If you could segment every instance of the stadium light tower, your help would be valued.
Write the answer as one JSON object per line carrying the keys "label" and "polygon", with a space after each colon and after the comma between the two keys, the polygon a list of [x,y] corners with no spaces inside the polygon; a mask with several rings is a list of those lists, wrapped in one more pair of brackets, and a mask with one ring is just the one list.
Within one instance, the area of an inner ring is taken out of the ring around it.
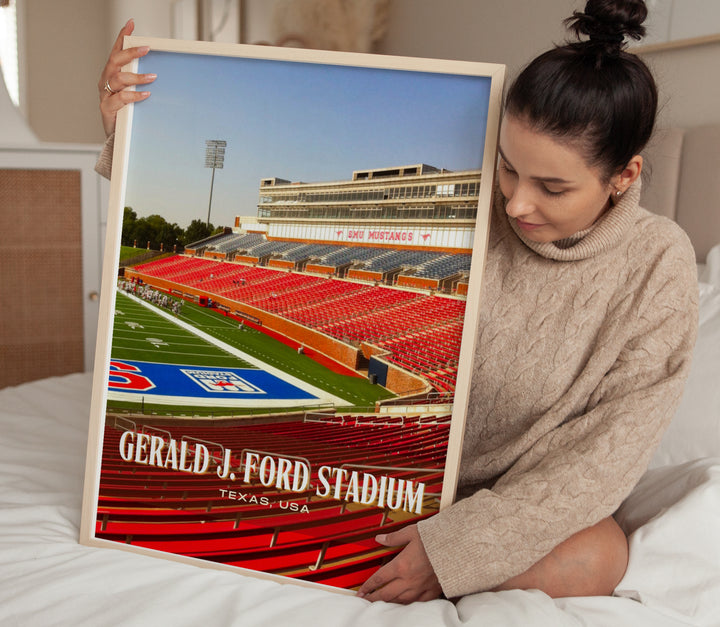
{"label": "stadium light tower", "polygon": [[210,215],[212,203],[213,188],[214,184],[215,170],[223,168],[225,152],[227,144],[226,140],[206,140],[205,168],[212,168],[212,174],[210,190],[210,194],[208,210],[207,224],[208,228],[210,224]]}

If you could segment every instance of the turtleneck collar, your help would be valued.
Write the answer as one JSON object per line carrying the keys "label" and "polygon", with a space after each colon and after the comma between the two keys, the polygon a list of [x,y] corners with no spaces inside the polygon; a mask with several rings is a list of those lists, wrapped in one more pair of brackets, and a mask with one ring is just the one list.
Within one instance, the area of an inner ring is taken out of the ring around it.
{"label": "turtleneck collar", "polygon": [[527,238],[514,219],[507,216],[504,209],[505,205],[504,198],[500,204],[503,214],[503,218],[507,220],[515,233],[524,244],[538,254],[546,258],[559,261],[574,261],[590,258],[613,248],[627,235],[637,218],[641,187],[640,178],[628,188],[617,203],[606,212],[588,229],[579,232],[568,238],[554,242],[542,243],[535,242]]}

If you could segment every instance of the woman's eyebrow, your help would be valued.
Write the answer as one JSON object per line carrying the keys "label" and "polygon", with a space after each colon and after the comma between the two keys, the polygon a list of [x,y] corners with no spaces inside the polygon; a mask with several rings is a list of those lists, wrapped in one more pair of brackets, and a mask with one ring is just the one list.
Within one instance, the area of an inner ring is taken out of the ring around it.
{"label": "woman's eyebrow", "polygon": [[[568,180],[558,177],[551,177],[531,176],[530,179],[546,183],[565,184],[571,184],[572,182]],[[511,162],[507,158],[504,153],[501,147],[498,144],[498,151],[503,160],[513,169],[515,169]]]}

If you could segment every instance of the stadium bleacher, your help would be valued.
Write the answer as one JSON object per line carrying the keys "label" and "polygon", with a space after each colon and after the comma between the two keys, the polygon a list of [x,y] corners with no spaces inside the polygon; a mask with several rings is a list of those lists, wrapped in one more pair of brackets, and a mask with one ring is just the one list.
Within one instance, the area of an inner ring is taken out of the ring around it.
{"label": "stadium bleacher", "polygon": [[471,255],[467,254],[457,254],[455,255],[445,255],[418,265],[418,266],[413,276],[442,279],[460,273],[470,273]]}
{"label": "stadium bleacher", "polygon": [[223,233],[219,234],[216,234],[190,244],[186,245],[186,248],[194,250],[198,250],[206,248],[210,246],[215,246],[234,237],[234,233]]}
{"label": "stadium bleacher", "polygon": [[439,253],[420,251],[404,251],[392,250],[371,260],[362,267],[366,270],[384,272],[405,267],[413,267],[437,258]]}
{"label": "stadium bleacher", "polygon": [[276,255],[289,252],[303,246],[304,244],[296,242],[274,241],[266,241],[260,243],[257,245],[249,247],[246,252],[247,256],[263,257],[269,255]]}
{"label": "stadium bleacher", "polygon": [[287,252],[281,255],[283,259],[290,261],[300,261],[308,259],[316,259],[331,252],[338,247],[335,245],[311,244],[307,244]]}
{"label": "stadium bleacher", "polygon": [[[192,287],[276,314],[350,344],[375,343],[388,352],[387,359],[410,372],[424,376],[439,393],[453,393],[465,307],[464,300],[419,292],[282,270],[177,255],[137,266],[139,272]],[[426,263],[428,253],[375,249],[393,258]],[[271,244],[278,251],[283,243],[294,249],[305,248],[294,243],[266,242],[260,246]]]}
{"label": "stadium bleacher", "polygon": [[212,244],[209,248],[218,252],[228,253],[244,251],[253,246],[265,240],[261,234],[250,233],[252,234],[244,234],[236,235],[220,242]]}
{"label": "stadium bleacher", "polygon": [[97,515],[96,534],[100,538],[347,588],[356,587],[398,550],[380,547],[373,539],[377,531],[390,532],[408,523],[408,515],[391,503],[349,506],[343,498],[319,498],[312,486],[318,486],[318,468],[325,466],[362,469],[424,483],[422,511],[414,517],[419,520],[437,511],[449,431],[448,416],[433,416],[430,420],[410,419],[402,423],[373,414],[341,416],[339,421],[302,421],[267,424],[226,425],[219,421],[188,422],[180,427],[165,426],[159,429],[134,426],[133,432],[161,433],[164,443],[174,440],[204,441],[212,448],[233,450],[231,466],[241,472],[242,450],[271,451],[274,456],[306,460],[311,470],[309,488],[295,492],[266,487],[257,481],[247,484],[219,478],[213,469],[198,475],[122,460],[119,455],[122,430],[106,425]]}
{"label": "stadium bleacher", "polygon": [[339,246],[332,252],[320,257],[321,262],[325,265],[333,267],[338,267],[349,263],[353,263],[370,260],[387,252],[386,249],[367,247],[347,247]]}
{"label": "stadium bleacher", "polygon": [[359,264],[358,267],[368,271],[382,273],[399,269],[413,276],[440,280],[460,273],[469,274],[471,256],[467,254],[450,254],[426,251],[390,250],[383,248],[360,246],[345,246],[337,244],[304,244],[300,242],[269,241],[261,234],[257,233],[235,234],[230,232],[212,236],[188,245],[187,249],[198,252],[215,252],[229,255],[240,254],[260,258],[270,256],[292,262],[316,260],[323,265],[336,268],[352,264]]}

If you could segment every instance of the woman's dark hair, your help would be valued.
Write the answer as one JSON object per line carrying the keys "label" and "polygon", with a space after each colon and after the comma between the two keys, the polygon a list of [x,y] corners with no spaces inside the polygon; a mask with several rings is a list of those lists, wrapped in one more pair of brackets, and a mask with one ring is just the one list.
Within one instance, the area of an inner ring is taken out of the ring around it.
{"label": "woman's dark hair", "polygon": [[[644,62],[635,55],[624,52],[626,36],[638,40],[646,33],[642,24],[648,14],[644,0],[588,0],[584,12],[576,12],[564,22],[579,41],[557,47],[537,57],[524,69],[511,86],[506,97],[506,112],[523,120],[535,130],[560,139],[578,140],[578,146],[590,166],[599,167],[606,181],[623,169],[633,156],[639,154],[650,138],[654,127],[658,97],[654,78]],[[588,39],[580,41],[584,34]]]}

